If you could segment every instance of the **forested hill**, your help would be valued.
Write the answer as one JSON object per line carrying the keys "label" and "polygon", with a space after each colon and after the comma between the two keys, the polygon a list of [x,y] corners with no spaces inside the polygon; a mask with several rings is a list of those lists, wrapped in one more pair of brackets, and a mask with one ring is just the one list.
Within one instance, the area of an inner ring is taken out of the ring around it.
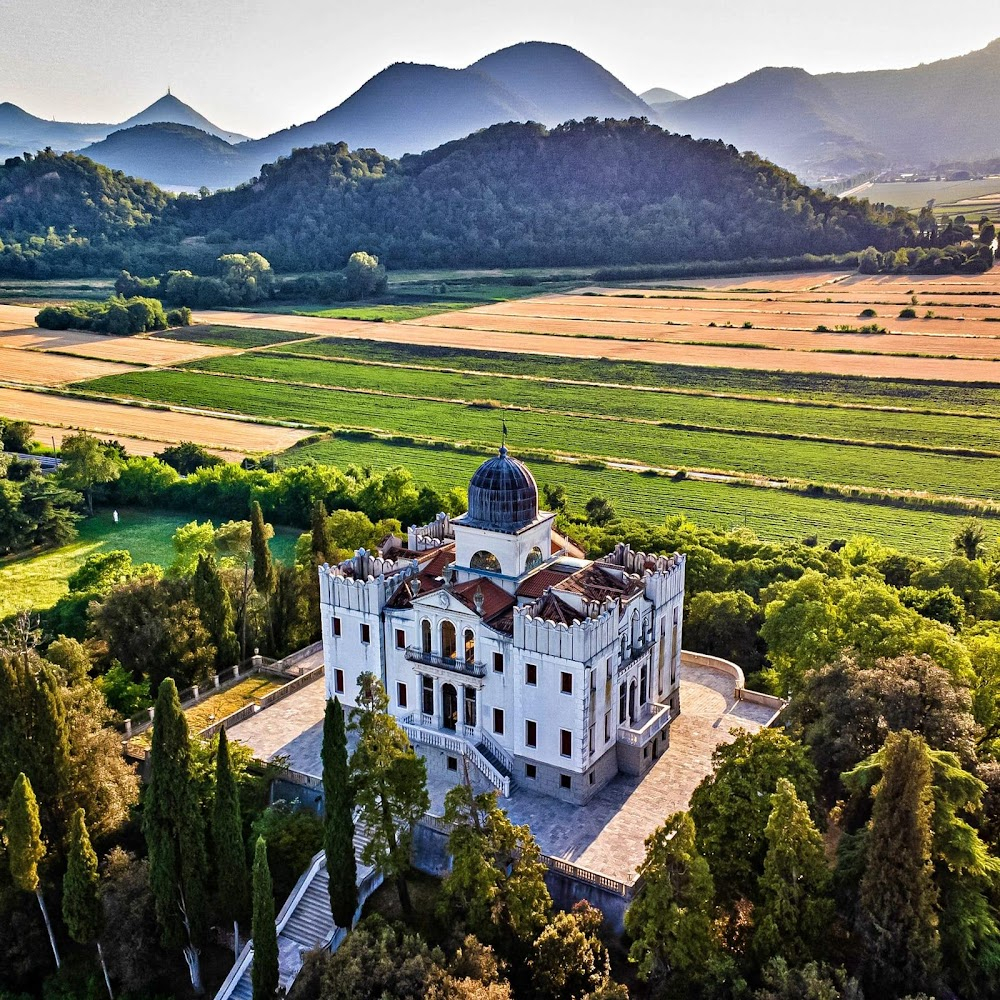
{"label": "forested hill", "polygon": [[742,155],[718,141],[698,141],[665,132],[641,119],[571,123],[549,130],[537,124],[501,124],[427,153],[392,161],[369,149],[351,153],[343,143],[300,150],[262,169],[258,181],[199,201],[178,202],[188,234],[252,244],[281,269],[316,269],[339,265],[359,246],[379,255],[391,267],[525,266],[654,263],[687,260],[722,260],[842,252],[874,245],[884,249],[905,244],[911,222],[905,214],[881,212],[864,203],[840,200],[807,188],[786,172],[752,154]]}

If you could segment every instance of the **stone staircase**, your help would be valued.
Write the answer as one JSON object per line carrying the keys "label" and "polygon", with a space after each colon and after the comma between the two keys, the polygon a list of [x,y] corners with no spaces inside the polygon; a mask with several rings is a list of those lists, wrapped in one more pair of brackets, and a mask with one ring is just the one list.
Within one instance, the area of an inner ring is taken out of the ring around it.
{"label": "stone staircase", "polygon": [[[288,991],[302,967],[304,955],[309,951],[322,947],[336,950],[347,931],[336,926],[331,915],[325,855],[321,850],[312,860],[306,872],[302,875],[276,919],[279,957],[279,983]],[[238,960],[217,993],[215,1000],[252,1000],[252,979],[253,944],[251,940],[244,948]],[[359,829],[355,832],[354,845],[358,868],[359,903],[354,919],[358,919],[366,900],[382,882],[381,875],[361,862],[361,853],[369,838]]]}
{"label": "stone staircase", "polygon": [[508,779],[512,779],[512,770],[508,763],[493,751],[485,741],[480,741],[475,747],[486,759],[493,767]]}

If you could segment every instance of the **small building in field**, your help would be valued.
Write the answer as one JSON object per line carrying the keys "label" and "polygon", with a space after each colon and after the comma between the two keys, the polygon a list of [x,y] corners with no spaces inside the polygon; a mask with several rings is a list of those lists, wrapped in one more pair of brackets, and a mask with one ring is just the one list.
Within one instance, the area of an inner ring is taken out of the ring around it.
{"label": "small building in field", "polygon": [[362,550],[340,565],[319,568],[327,696],[355,705],[360,674],[369,670],[382,680],[393,712],[416,747],[443,752],[454,771],[463,758],[506,796],[514,784],[576,803],[584,803],[617,774],[643,775],[668,745],[670,721],[680,712],[679,685],[685,556],[649,556],[622,544],[595,562],[554,529],[555,514],[538,510],[538,488],[529,470],[502,446],[497,456],[483,463],[469,482],[469,512],[452,519],[441,513],[430,525],[409,527],[406,540],[389,538],[375,555]]}

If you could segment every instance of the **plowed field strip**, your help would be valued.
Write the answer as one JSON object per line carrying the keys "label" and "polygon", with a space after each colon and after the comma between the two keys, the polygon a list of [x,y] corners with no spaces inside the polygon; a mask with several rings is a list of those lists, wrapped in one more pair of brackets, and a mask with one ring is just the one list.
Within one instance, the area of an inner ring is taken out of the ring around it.
{"label": "plowed field strip", "polygon": [[32,385],[53,386],[75,381],[135,370],[135,366],[131,365],[22,350],[0,346],[0,382],[4,381]]}
{"label": "plowed field strip", "polygon": [[190,441],[210,447],[241,452],[278,451],[287,448],[309,434],[309,430],[278,427],[222,418],[78,399],[51,394],[0,388],[0,415],[35,423],[89,430],[104,435],[113,435],[124,432],[149,440],[172,443]]}
{"label": "plowed field strip", "polygon": [[821,373],[874,377],[1000,383],[1000,366],[993,362],[804,352],[684,345],[667,343],[465,330],[413,323],[401,324],[354,323],[311,317],[271,314],[227,313],[205,313],[198,313],[198,322],[222,322],[232,326],[260,327],[265,324],[272,329],[392,343],[415,344],[572,357],[597,358],[770,371]]}
{"label": "plowed field strip", "polygon": [[37,329],[24,331],[0,332],[0,347],[47,352],[52,351],[97,359],[148,365],[171,365],[230,353],[230,349],[157,339],[152,337],[117,337],[78,331],[52,331]]}

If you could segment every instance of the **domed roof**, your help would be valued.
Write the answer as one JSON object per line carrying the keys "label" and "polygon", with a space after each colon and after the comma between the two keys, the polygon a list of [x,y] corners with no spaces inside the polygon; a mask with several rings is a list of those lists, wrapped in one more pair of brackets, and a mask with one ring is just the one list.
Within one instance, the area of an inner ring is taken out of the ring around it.
{"label": "domed roof", "polygon": [[488,460],[481,465],[470,480],[468,512],[463,519],[465,524],[494,531],[513,533],[535,520],[538,515],[538,488],[532,474],[522,462],[509,456],[506,446],[502,446],[497,457]]}

